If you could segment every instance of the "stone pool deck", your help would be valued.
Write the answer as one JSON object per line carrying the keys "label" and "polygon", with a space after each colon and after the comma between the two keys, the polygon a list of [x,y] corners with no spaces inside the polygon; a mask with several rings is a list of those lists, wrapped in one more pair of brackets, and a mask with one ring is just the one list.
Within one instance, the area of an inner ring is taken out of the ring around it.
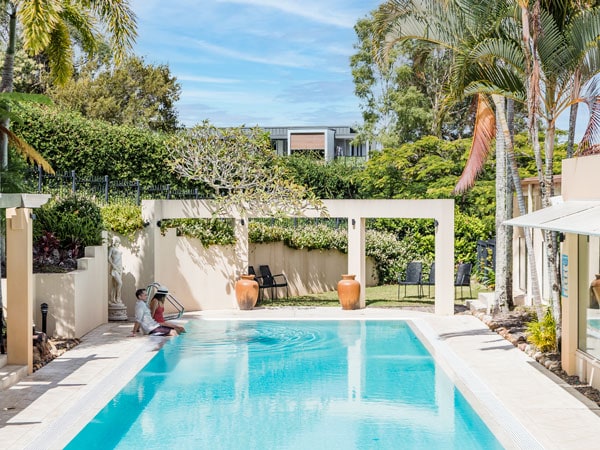
{"label": "stone pool deck", "polygon": [[[444,317],[415,311],[369,308],[353,311],[343,311],[337,308],[291,308],[263,309],[259,308],[251,311],[209,311],[186,314],[186,320],[257,319],[410,319],[416,332],[427,339],[429,349],[507,449],[600,449],[600,412],[597,406],[488,328],[473,316],[463,315]],[[128,337],[133,326],[129,323],[107,323],[82,338],[82,343],[8,389],[0,390],[0,449],[61,449],[154,355],[166,338],[152,337]]]}

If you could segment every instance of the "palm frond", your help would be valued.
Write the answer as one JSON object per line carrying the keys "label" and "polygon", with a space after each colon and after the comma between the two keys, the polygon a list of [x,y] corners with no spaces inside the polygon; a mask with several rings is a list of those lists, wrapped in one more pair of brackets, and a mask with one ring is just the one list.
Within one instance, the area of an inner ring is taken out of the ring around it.
{"label": "palm frond", "polygon": [[53,174],[55,173],[51,166],[32,146],[20,138],[4,125],[0,124],[0,133],[5,133],[10,144],[14,146],[17,150],[20,153],[30,162],[37,164],[47,173]]}
{"label": "palm frond", "polygon": [[64,85],[70,79],[73,72],[73,52],[71,43],[71,39],[68,28],[64,22],[60,22],[52,32],[50,41],[46,49],[49,56],[51,75],[57,84]]}
{"label": "palm frond", "polygon": [[595,78],[589,82],[585,88],[584,94],[582,98],[575,100],[586,103],[589,109],[590,117],[585,131],[576,153],[579,157],[587,154],[596,153],[591,150],[596,147],[600,142],[600,86]]}
{"label": "palm frond", "polygon": [[537,40],[537,51],[542,65],[543,73],[551,75],[557,74],[564,70],[571,70],[575,56],[575,52],[568,44],[560,28],[550,13],[546,9],[541,9],[539,16],[541,24],[541,28],[543,31]]}
{"label": "palm frond", "polygon": [[60,21],[60,15],[63,9],[63,2],[59,0],[25,0],[18,3],[20,21],[23,28],[23,42],[25,50],[33,54],[37,54],[43,51],[50,44],[50,36],[53,30]]}
{"label": "palm frond", "polygon": [[115,61],[118,63],[122,62],[127,53],[132,47],[137,36],[136,25],[136,15],[130,7],[128,0],[90,0],[90,5],[107,26],[107,31],[111,34],[110,41],[115,51]]}
{"label": "palm frond", "polygon": [[75,5],[69,3],[69,4],[65,6],[62,16],[64,20],[72,30],[83,50],[89,54],[96,52],[98,48],[98,41],[101,40],[101,34],[95,29],[95,20],[90,11],[75,7]]}
{"label": "palm frond", "polygon": [[491,143],[495,135],[495,117],[494,112],[489,103],[484,95],[477,95],[477,108],[475,124],[472,143],[469,153],[466,165],[453,191],[453,194],[463,193],[473,186],[477,177],[482,170],[489,154]]}
{"label": "palm frond", "polygon": [[570,24],[565,30],[565,38],[568,42],[568,46],[577,54],[582,56],[579,57],[583,59],[583,55],[596,48],[600,42],[600,8],[595,8],[590,10],[586,10],[575,16]]}

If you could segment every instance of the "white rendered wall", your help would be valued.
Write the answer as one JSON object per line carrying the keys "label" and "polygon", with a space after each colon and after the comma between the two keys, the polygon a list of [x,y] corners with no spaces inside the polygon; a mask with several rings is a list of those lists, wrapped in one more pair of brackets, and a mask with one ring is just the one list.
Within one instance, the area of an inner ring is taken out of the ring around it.
{"label": "white rendered wall", "polygon": [[48,304],[47,327],[47,335],[68,338],[79,338],[100,325],[108,321],[108,289],[105,276],[108,272],[107,251],[106,246],[95,246],[85,248],[86,257],[78,259],[78,270],[62,274],[58,273],[34,274],[33,305],[33,318],[37,330],[42,330],[42,320],[40,306],[43,302]]}

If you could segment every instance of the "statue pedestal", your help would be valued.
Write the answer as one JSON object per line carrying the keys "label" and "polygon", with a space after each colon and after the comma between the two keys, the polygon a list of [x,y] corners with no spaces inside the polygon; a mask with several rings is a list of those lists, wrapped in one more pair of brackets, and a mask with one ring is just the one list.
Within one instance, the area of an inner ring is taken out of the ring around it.
{"label": "statue pedestal", "polygon": [[127,321],[128,319],[127,312],[127,308],[124,304],[120,302],[121,303],[109,304],[108,309],[108,321]]}

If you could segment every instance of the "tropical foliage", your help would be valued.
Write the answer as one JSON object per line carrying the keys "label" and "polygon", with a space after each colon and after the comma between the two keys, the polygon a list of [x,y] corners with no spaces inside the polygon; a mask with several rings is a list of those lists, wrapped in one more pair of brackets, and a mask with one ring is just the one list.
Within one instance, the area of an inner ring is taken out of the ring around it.
{"label": "tropical foliage", "polygon": [[145,225],[141,213],[141,207],[132,203],[122,202],[102,206],[100,210],[104,226],[107,230],[126,237],[132,241],[137,232],[142,230]]}
{"label": "tropical foliage", "polygon": [[58,266],[65,265],[72,269],[75,260],[82,256],[86,246],[100,245],[102,241],[103,222],[100,209],[92,200],[79,196],[70,196],[54,199],[36,210],[36,219],[33,223],[34,257],[37,263],[43,263]]}
{"label": "tropical foliage", "polygon": [[[115,54],[115,59],[120,62],[125,54],[131,47],[136,34],[135,25],[135,16],[129,7],[128,0],[77,1],[64,2],[60,0],[48,0],[41,6],[38,0],[24,0],[20,1],[1,1],[0,6],[5,13],[8,24],[8,40],[4,57],[0,87],[0,92],[13,92],[14,64],[17,40],[20,35],[24,50],[30,55],[44,54],[51,78],[58,84],[66,83],[73,71],[73,49],[75,41],[83,52],[90,55],[97,51],[100,42],[107,38]],[[8,162],[8,143],[11,138],[8,130],[11,117],[6,112],[8,104],[3,103],[0,113],[0,156],[2,167],[6,167]],[[28,147],[16,147],[39,164],[46,166],[46,162],[30,152]]]}

